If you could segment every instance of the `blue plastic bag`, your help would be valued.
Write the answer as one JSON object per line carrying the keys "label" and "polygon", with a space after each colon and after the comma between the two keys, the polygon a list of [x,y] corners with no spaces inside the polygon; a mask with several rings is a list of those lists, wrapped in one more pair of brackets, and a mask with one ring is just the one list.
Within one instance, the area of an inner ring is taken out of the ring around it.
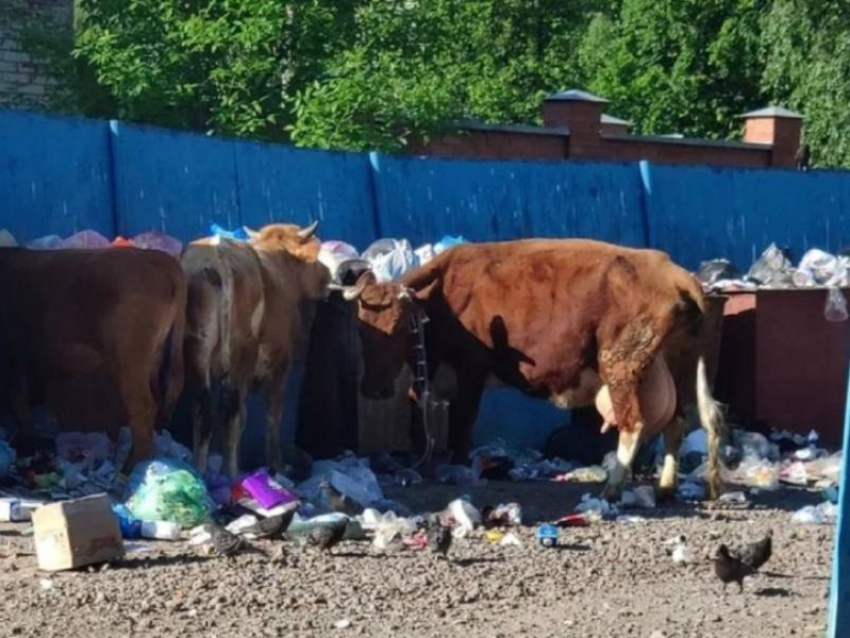
{"label": "blue plastic bag", "polygon": [[221,227],[217,224],[214,223],[210,225],[210,230],[211,234],[220,237],[237,241],[246,241],[250,238],[245,229],[241,227],[234,230],[228,230]]}
{"label": "blue plastic bag", "polygon": [[435,254],[439,254],[452,247],[458,245],[468,243],[463,236],[454,236],[446,235],[439,241],[435,243],[433,247]]}

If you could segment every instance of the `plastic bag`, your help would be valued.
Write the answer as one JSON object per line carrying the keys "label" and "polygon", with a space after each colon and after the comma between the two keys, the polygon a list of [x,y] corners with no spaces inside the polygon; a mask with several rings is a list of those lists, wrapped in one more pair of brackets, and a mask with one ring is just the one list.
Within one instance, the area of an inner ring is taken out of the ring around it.
{"label": "plastic bag", "polygon": [[841,262],[839,257],[818,249],[811,249],[805,253],[793,275],[793,282],[798,286],[828,285],[835,279],[841,279],[843,272],[846,268]]}
{"label": "plastic bag", "polygon": [[83,230],[72,235],[63,241],[61,247],[67,249],[97,249],[109,247],[110,243],[108,239],[96,231],[90,230]]}
{"label": "plastic bag", "polygon": [[738,277],[738,272],[728,259],[715,259],[713,260],[705,261],[701,263],[696,275],[698,280],[703,284],[707,286],[712,286],[723,280],[730,280]]}
{"label": "plastic bag", "polygon": [[130,476],[125,493],[126,504],[131,513],[137,518],[144,521],[164,521],[177,523],[185,527],[195,526],[209,519],[213,504],[203,480],[189,464],[175,459],[156,459],[138,464]]}
{"label": "plastic bag", "polygon": [[842,322],[848,320],[848,311],[846,297],[841,289],[833,287],[828,290],[827,298],[824,310],[824,315],[827,321],[834,322]]}
{"label": "plastic bag", "polygon": [[178,259],[182,253],[183,245],[178,239],[156,231],[149,231],[135,236],[132,241],[135,246],[139,248],[153,250],[159,250],[168,254]]}
{"label": "plastic bag", "polygon": [[765,459],[759,459],[752,456],[746,456],[733,474],[734,479],[750,487],[772,490],[778,489],[779,484],[779,466]]}
{"label": "plastic bag", "polygon": [[399,240],[389,238],[376,241],[360,256],[372,265],[372,269],[379,283],[393,281],[401,278],[405,273],[419,265],[418,260],[408,240]]}
{"label": "plastic bag", "polygon": [[419,265],[423,265],[427,263],[433,259],[436,255],[433,245],[429,244],[425,244],[414,251],[415,254],[418,260]]}
{"label": "plastic bag", "polygon": [[834,522],[837,514],[837,506],[829,502],[824,502],[817,506],[806,506],[793,513],[791,519],[792,523],[799,524],[822,524]]}
{"label": "plastic bag", "polygon": [[453,531],[453,535],[458,538],[466,537],[474,528],[482,523],[482,517],[480,512],[470,503],[464,499],[460,498],[451,502],[448,507],[448,514],[455,520],[457,524]]}
{"label": "plastic bag", "polygon": [[26,248],[34,250],[53,250],[63,248],[63,242],[62,238],[56,235],[47,235],[28,242],[25,246]]}
{"label": "plastic bag", "polygon": [[481,486],[486,484],[486,479],[481,479],[473,469],[469,467],[460,465],[444,465],[436,468],[435,475],[437,482],[445,484],[449,484],[466,487],[472,487]]}
{"label": "plastic bag", "polygon": [[4,441],[0,441],[0,479],[7,477],[13,468],[16,458],[16,451]]}
{"label": "plastic bag", "polygon": [[241,227],[234,230],[228,230],[214,223],[209,226],[210,235],[236,241],[246,241],[250,238],[246,230]]}
{"label": "plastic bag", "polygon": [[467,243],[467,240],[461,236],[454,236],[446,235],[434,245],[434,252],[438,255],[452,247],[462,244]]}
{"label": "plastic bag", "polygon": [[756,262],[752,265],[746,277],[764,286],[783,287],[793,284],[793,275],[795,271],[785,252],[777,247],[775,243],[771,243]]}
{"label": "plastic bag", "polygon": [[360,255],[356,249],[351,245],[341,241],[327,241],[322,243],[318,259],[330,272],[332,280],[342,284],[341,280],[338,276],[339,267],[345,262],[359,260]]}
{"label": "plastic bag", "polygon": [[5,247],[16,247],[18,244],[11,232],[6,229],[0,229],[0,248]]}

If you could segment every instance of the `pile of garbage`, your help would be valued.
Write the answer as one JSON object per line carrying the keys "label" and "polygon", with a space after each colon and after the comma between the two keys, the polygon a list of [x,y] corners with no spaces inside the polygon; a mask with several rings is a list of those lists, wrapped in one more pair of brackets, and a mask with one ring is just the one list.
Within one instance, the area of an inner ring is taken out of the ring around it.
{"label": "pile of garbage", "polygon": [[[181,242],[173,237],[157,231],[148,231],[129,238],[118,236],[111,241],[96,231],[88,229],[73,234],[67,238],[63,238],[56,235],[49,235],[38,238],[24,244],[25,248],[36,250],[78,249],[91,249],[131,247],[154,250],[160,250],[178,259],[182,251],[183,246]],[[19,245],[13,236],[7,229],[0,229],[0,247],[15,247]]]}
{"label": "pile of garbage", "polygon": [[697,276],[705,288],[711,291],[754,290],[761,288],[825,288],[829,291],[824,313],[828,320],[838,322],[848,320],[847,300],[840,289],[850,287],[850,256],[832,254],[819,249],[811,249],[805,253],[795,268],[786,251],[772,243],[752,265],[745,275],[741,275],[730,261],[723,259],[715,259],[701,263]]}
{"label": "pile of garbage", "polygon": [[379,283],[395,281],[403,277],[405,273],[428,262],[436,256],[455,245],[467,243],[462,236],[446,236],[433,244],[428,243],[414,249],[408,239],[383,238],[374,242],[360,254],[355,247],[342,241],[327,241],[323,243],[320,259],[329,269],[334,280],[340,283],[339,270],[343,263],[360,262],[371,269]]}

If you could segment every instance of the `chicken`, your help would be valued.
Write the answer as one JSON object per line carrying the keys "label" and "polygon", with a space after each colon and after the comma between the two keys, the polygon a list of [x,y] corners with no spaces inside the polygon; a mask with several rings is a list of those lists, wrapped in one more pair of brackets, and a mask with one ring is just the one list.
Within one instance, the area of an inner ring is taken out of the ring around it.
{"label": "chicken", "polygon": [[759,570],[772,556],[772,530],[769,530],[764,538],[756,542],[748,544],[742,547],[730,550],[730,555],[741,562],[755,570]]}
{"label": "chicken", "polygon": [[715,568],[715,573],[724,585],[724,592],[729,582],[737,582],[739,586],[740,591],[743,592],[743,582],[746,576],[751,576],[754,572],[753,567],[744,563],[730,554],[729,548],[725,545],[721,545],[718,549],[714,560]]}
{"label": "chicken", "polygon": [[345,534],[347,526],[347,518],[319,524],[308,532],[305,537],[306,544],[316,547],[323,551],[327,551],[341,542]]}
{"label": "chicken", "polygon": [[249,539],[272,538],[278,538],[284,534],[292,521],[296,509],[292,509],[282,514],[258,520],[255,524],[251,525],[239,533]]}

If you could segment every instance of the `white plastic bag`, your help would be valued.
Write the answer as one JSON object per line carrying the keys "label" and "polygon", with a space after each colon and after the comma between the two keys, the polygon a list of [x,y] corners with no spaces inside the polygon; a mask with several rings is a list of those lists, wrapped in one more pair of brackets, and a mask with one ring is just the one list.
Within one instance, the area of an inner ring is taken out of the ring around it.
{"label": "white plastic bag", "polygon": [[418,266],[419,262],[408,240],[404,239],[400,240],[388,238],[376,241],[360,256],[370,263],[377,280],[380,283],[392,281],[399,279],[408,271]]}
{"label": "white plastic bag", "polygon": [[827,321],[834,322],[844,322],[849,318],[846,297],[840,288],[833,287],[828,290],[827,298],[824,310],[824,315]]}

